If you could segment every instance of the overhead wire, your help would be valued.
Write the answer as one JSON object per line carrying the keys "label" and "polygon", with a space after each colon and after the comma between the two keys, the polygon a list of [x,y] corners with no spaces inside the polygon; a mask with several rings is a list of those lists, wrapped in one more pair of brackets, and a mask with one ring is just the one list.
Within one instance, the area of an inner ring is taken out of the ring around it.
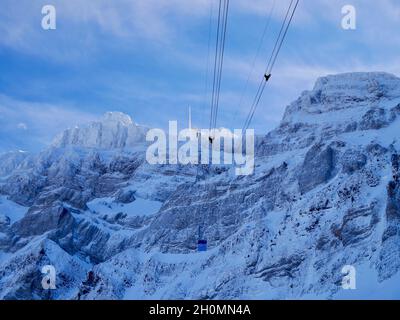
{"label": "overhead wire", "polygon": [[264,43],[267,32],[269,29],[276,3],[276,0],[273,0],[271,7],[267,16],[266,24],[265,25],[259,43],[256,54],[253,59],[251,67],[245,84],[239,101],[238,107],[236,111],[234,116],[234,120],[235,120],[238,112],[241,108],[243,104],[245,95],[246,95],[250,81],[254,73],[255,67],[255,65],[257,61]]}
{"label": "overhead wire", "polygon": [[228,18],[229,4],[229,0],[225,0],[224,15],[223,19],[222,40],[222,44],[220,50],[220,58],[219,73],[216,98],[215,104],[213,129],[214,127],[215,129],[217,118],[219,105],[222,74],[222,69],[224,60],[224,56],[226,39],[227,26]]}
{"label": "overhead wire", "polygon": [[[214,1],[210,0],[209,20],[208,27],[208,42],[207,51],[206,68],[205,72],[206,72],[205,78],[204,95],[204,102],[207,103],[208,92],[209,88],[210,65],[211,42],[212,29],[212,25],[213,11],[214,7],[213,5]],[[202,117],[202,122],[203,120],[203,116]],[[202,115],[204,115],[203,111]]]}
{"label": "overhead wire", "polygon": [[218,19],[217,28],[217,32],[215,50],[214,64],[213,79],[212,93],[211,102],[210,126],[210,131],[213,123],[214,111],[214,109],[215,89],[217,76],[217,72],[219,45],[220,28],[221,18],[221,13],[222,1],[224,0],[219,0]]}
{"label": "overhead wire", "polygon": [[267,67],[259,86],[257,92],[250,109],[247,117],[244,124],[243,130],[247,130],[254,116],[256,110],[258,106],[264,91],[267,83],[271,76],[273,68],[275,64],[292,21],[300,0],[291,0],[290,4],[288,8],[284,19],[278,36],[275,43],[270,57],[268,61]]}
{"label": "overhead wire", "polygon": [[210,131],[216,127],[217,118],[220,98],[220,94],[222,74],[224,58],[225,46],[227,29],[229,6],[230,0],[219,0],[218,18],[217,31],[215,51],[214,64],[214,71],[212,93],[211,103],[210,124]]}

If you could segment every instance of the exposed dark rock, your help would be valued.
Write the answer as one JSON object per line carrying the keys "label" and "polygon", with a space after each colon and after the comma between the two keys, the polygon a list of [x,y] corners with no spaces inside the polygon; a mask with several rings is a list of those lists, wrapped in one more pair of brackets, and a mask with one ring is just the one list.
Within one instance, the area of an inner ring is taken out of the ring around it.
{"label": "exposed dark rock", "polygon": [[386,113],[385,109],[379,108],[373,108],[366,112],[366,114],[364,115],[360,124],[360,129],[363,130],[377,130],[382,128],[388,126],[389,122],[388,122]]}
{"label": "exposed dark rock", "polygon": [[0,213],[0,232],[3,232],[7,230],[10,225],[10,219],[9,217],[4,215]]}
{"label": "exposed dark rock", "polygon": [[392,122],[397,119],[397,118],[400,114],[400,104],[397,105],[390,110],[390,121]]}
{"label": "exposed dark rock", "polygon": [[42,210],[35,213],[28,214],[20,220],[13,224],[12,229],[13,233],[22,237],[34,236],[35,235],[40,235],[46,232],[57,229],[70,230],[72,224],[74,220],[69,210],[62,206],[56,206],[52,207],[43,208]]}
{"label": "exposed dark rock", "polygon": [[366,151],[370,154],[376,157],[377,156],[381,156],[387,153],[389,149],[385,148],[379,144],[375,143],[371,143],[366,147]]}
{"label": "exposed dark rock", "polygon": [[377,210],[376,203],[373,203],[367,207],[352,209],[347,211],[343,218],[342,225],[338,228],[334,228],[334,232],[337,237],[341,240],[344,246],[345,246],[359,242],[368,237],[372,232],[375,226],[379,222]]}
{"label": "exposed dark rock", "polygon": [[367,161],[367,156],[362,153],[358,151],[348,149],[343,155],[340,162],[341,162],[344,173],[351,174],[361,169],[366,165]]}
{"label": "exposed dark rock", "polygon": [[297,272],[299,267],[305,258],[299,255],[293,255],[289,257],[285,257],[281,259],[277,262],[270,265],[266,266],[255,272],[257,277],[261,278],[265,281],[269,281],[273,278],[278,278],[287,277],[292,278],[296,277]]}
{"label": "exposed dark rock", "polygon": [[115,200],[120,203],[127,204],[132,202],[135,201],[135,192],[131,190],[126,190],[128,191],[123,190],[119,190],[117,194]]}
{"label": "exposed dark rock", "polygon": [[307,153],[300,171],[298,180],[301,193],[303,194],[311,190],[317,186],[328,181],[332,176],[334,169],[334,150],[330,147],[326,147],[317,144],[312,147]]}

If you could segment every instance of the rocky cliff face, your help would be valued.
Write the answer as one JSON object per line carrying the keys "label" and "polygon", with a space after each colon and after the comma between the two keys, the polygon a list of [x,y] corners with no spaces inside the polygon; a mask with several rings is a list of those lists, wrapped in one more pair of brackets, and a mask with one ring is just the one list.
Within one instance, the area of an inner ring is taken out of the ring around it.
{"label": "rocky cliff face", "polygon": [[[0,297],[4,299],[73,299],[186,298],[205,299],[250,298],[338,298],[346,294],[341,287],[342,266],[353,265],[358,271],[358,289],[349,296],[358,298],[379,297],[384,297],[396,287],[400,261],[400,199],[398,130],[400,122],[400,79],[385,73],[352,73],[325,77],[318,80],[313,90],[305,92],[289,106],[279,127],[256,141],[255,175],[244,177],[234,176],[234,167],[150,165],[145,162],[144,129],[133,124],[129,117],[121,114],[108,114],[103,121],[66,131],[57,138],[52,146],[38,155],[18,157],[5,155],[0,166]],[[54,265],[57,271],[57,289],[50,292],[41,288],[41,267],[47,264]],[[209,246],[208,252],[196,253],[197,228],[203,227]]]}

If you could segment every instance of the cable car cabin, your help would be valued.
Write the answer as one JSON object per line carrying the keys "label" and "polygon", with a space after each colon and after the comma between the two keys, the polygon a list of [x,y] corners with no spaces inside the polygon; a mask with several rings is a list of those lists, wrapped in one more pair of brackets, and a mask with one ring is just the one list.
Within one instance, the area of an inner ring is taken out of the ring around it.
{"label": "cable car cabin", "polygon": [[198,240],[198,252],[202,252],[207,251],[207,240]]}
{"label": "cable car cabin", "polygon": [[205,240],[203,228],[203,226],[199,225],[198,230],[198,252],[202,252],[207,251],[207,240]]}

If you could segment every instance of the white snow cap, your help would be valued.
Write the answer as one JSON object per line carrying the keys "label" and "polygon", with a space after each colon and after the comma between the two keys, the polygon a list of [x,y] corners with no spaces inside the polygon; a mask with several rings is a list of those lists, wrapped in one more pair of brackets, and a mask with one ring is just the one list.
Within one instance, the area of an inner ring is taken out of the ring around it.
{"label": "white snow cap", "polygon": [[322,77],[317,80],[313,90],[315,92],[320,90],[332,95],[341,94],[339,95],[355,93],[354,92],[366,94],[370,96],[376,94],[378,90],[382,93],[387,92],[389,93],[394,90],[399,91],[400,82],[400,78],[388,73],[380,72],[355,72],[353,73],[346,73]]}
{"label": "white snow cap", "polygon": [[94,121],[87,124],[77,126],[66,130],[56,137],[53,143],[53,146],[58,147],[65,147],[71,145],[76,146],[109,149],[130,147],[138,143],[145,141],[145,135],[148,129],[133,122],[130,116],[121,112],[107,112],[100,121]]}
{"label": "white snow cap", "polygon": [[115,122],[120,123],[127,126],[134,124],[130,116],[121,112],[106,112],[103,117],[103,122],[107,122],[110,123]]}
{"label": "white snow cap", "polygon": [[[365,106],[367,108],[380,106],[385,108],[384,102],[390,100],[394,100],[400,97],[400,78],[388,73],[380,72],[357,72],[355,73],[346,73],[321,77],[316,82],[313,90],[303,92],[300,98],[299,98],[288,106],[283,119],[283,123],[308,122],[313,122],[318,123],[321,119],[317,115],[325,114],[330,117],[336,117],[340,120],[345,120],[347,116],[342,112],[347,112],[354,116],[363,116],[363,110],[356,110]],[[311,120],[310,116],[314,117]]]}

